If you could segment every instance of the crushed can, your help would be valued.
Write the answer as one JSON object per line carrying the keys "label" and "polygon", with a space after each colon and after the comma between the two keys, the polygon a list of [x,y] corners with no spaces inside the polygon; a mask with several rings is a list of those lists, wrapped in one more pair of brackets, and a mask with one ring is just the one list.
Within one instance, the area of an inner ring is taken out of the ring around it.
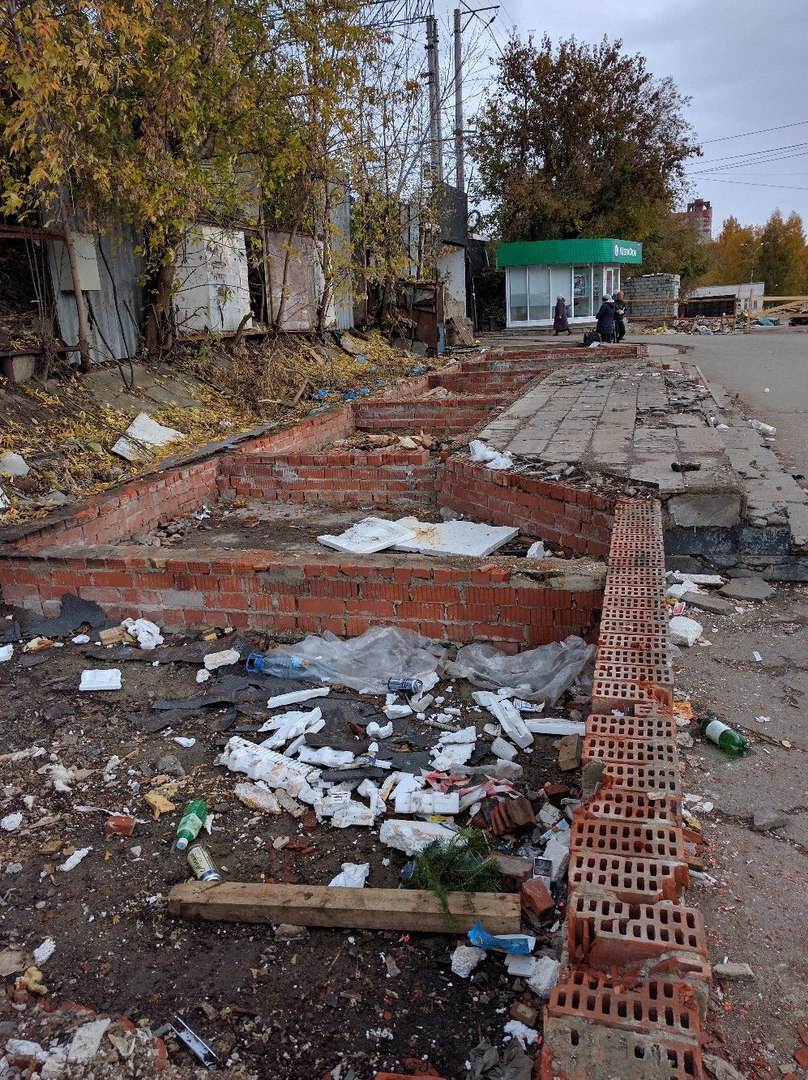
{"label": "crushed can", "polygon": [[214,882],[221,881],[221,875],[211,855],[204,845],[197,843],[188,848],[187,860],[196,878],[201,881]]}

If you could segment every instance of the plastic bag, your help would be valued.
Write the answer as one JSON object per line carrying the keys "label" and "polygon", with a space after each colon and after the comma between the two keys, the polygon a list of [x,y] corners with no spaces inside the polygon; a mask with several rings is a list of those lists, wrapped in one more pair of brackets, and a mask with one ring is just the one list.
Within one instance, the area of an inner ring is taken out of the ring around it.
{"label": "plastic bag", "polygon": [[474,644],[460,648],[455,661],[444,663],[444,670],[451,678],[466,678],[474,685],[493,690],[508,687],[517,692],[520,697],[533,700],[542,699],[553,705],[595,659],[596,647],[588,644],[579,637],[571,635],[562,642],[556,642],[514,655],[505,654],[489,644]]}
{"label": "plastic bag", "polygon": [[487,950],[526,955],[530,953],[535,944],[535,937],[528,935],[492,935],[485,931],[478,920],[467,935],[469,940],[473,946]]}
{"label": "plastic bag", "polygon": [[434,673],[444,656],[444,649],[413,631],[391,627],[374,627],[359,637],[344,640],[329,632],[320,637],[308,636],[303,641],[287,646],[281,645],[267,654],[267,659],[274,661],[286,658],[296,661],[283,675],[313,681],[340,684],[359,691],[386,695],[388,679],[393,675],[409,678],[424,678]]}
{"label": "plastic bag", "polygon": [[472,462],[486,464],[490,469],[501,470],[513,468],[514,463],[510,453],[502,453],[487,445],[480,440],[472,440],[469,445],[470,458]]}

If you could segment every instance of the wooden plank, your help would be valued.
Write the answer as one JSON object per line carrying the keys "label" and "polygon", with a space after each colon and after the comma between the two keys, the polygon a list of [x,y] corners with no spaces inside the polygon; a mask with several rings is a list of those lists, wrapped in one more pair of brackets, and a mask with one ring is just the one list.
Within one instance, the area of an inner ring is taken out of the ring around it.
{"label": "wooden plank", "polygon": [[169,914],[183,918],[233,922],[264,923],[288,923],[307,926],[454,933],[469,930],[478,919],[489,933],[518,933],[521,925],[519,894],[481,893],[470,894],[454,893],[449,895],[449,909],[456,921],[449,927],[434,894],[417,890],[403,890],[234,882],[211,883],[191,881],[172,887],[168,902]]}

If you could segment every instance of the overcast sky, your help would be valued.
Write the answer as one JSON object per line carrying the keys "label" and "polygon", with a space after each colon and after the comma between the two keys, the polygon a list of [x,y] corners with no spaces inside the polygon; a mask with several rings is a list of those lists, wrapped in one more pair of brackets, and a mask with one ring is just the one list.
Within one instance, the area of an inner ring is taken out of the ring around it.
{"label": "overcast sky", "polygon": [[[693,98],[686,114],[703,146],[704,157],[690,162],[687,170],[693,177],[693,196],[711,201],[713,208],[713,231],[716,236],[724,219],[733,213],[744,224],[762,224],[778,206],[785,215],[796,209],[808,228],[808,0],[619,0],[613,3],[599,3],[594,0],[557,0],[552,4],[530,0],[506,0],[487,34],[492,56],[498,56],[494,38],[502,45],[514,24],[522,34],[547,32],[554,42],[571,35],[592,43],[605,35],[622,38],[625,51],[645,54],[650,72],[659,77],[672,76],[681,93]],[[754,163],[739,164],[737,155],[758,155]],[[468,7],[482,7],[496,0],[468,0]],[[452,0],[437,0],[443,11],[457,6]],[[766,130],[740,139],[728,137]],[[441,51],[450,43],[442,37]]]}

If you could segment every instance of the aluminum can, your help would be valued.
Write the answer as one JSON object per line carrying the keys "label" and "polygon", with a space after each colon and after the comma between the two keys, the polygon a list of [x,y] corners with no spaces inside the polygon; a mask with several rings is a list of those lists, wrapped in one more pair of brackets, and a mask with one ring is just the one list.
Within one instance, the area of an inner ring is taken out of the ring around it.
{"label": "aluminum can", "polygon": [[423,682],[418,679],[399,678],[391,677],[388,681],[388,690],[392,693],[403,693],[413,695],[420,695],[423,689]]}
{"label": "aluminum can", "polygon": [[204,845],[197,843],[191,846],[187,853],[187,860],[197,879],[210,882],[221,881],[221,876],[211,855]]}

